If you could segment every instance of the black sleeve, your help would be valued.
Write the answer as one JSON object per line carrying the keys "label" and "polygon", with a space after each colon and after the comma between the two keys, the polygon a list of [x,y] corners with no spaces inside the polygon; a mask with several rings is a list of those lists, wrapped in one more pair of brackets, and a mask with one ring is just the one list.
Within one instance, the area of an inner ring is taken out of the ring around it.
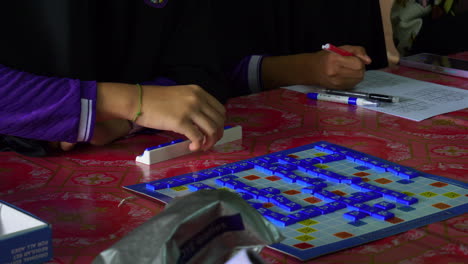
{"label": "black sleeve", "polygon": [[40,157],[45,156],[51,153],[51,151],[49,147],[48,142],[40,140],[29,139],[12,136],[4,135],[0,135],[0,151],[13,151],[26,156],[36,157]]}
{"label": "black sleeve", "polygon": [[218,51],[218,55],[224,72],[230,72],[244,57],[255,54],[266,55],[288,55],[300,53],[320,51],[322,44],[331,43],[338,46],[347,44],[363,46],[373,61],[367,69],[375,69],[382,68],[388,65],[379,1],[372,0],[352,1],[341,0],[329,1],[296,0],[292,1],[276,0],[268,0],[244,1],[214,1],[213,5],[214,23]]}
{"label": "black sleeve", "polygon": [[218,57],[216,51],[216,42],[213,33],[213,21],[211,1],[207,0],[202,1],[184,0],[178,0],[171,3],[173,9],[178,11],[171,13],[172,17],[170,22],[171,32],[165,43],[169,43],[163,49],[161,63],[161,69],[163,76],[173,80],[179,84],[197,84],[214,96],[224,104],[231,95],[227,86],[227,82],[218,62]]}

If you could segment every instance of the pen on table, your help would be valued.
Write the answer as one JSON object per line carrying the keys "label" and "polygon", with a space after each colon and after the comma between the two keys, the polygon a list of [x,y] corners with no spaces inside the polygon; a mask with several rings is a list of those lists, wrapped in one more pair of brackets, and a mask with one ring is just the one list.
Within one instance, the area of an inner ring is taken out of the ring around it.
{"label": "pen on table", "polygon": [[399,102],[399,97],[398,97],[387,95],[373,93],[369,93],[354,91],[335,90],[331,89],[322,89],[320,88],[316,90],[320,93],[332,94],[337,95],[350,96],[369,99],[384,102],[395,103]]}
{"label": "pen on table", "polygon": [[377,107],[381,104],[377,101],[368,100],[363,98],[353,97],[344,96],[340,95],[335,95],[329,94],[317,93],[311,92],[313,93],[307,93],[307,98],[322,101],[326,101],[342,103],[351,105],[366,106],[373,106]]}

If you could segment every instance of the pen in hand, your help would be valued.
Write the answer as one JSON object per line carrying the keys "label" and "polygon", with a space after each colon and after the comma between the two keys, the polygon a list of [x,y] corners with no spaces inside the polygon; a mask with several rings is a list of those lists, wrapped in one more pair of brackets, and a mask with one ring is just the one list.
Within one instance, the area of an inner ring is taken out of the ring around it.
{"label": "pen in hand", "polygon": [[355,56],[355,54],[351,52],[341,49],[331,44],[327,43],[328,44],[322,45],[322,49],[325,50],[332,52],[333,52],[342,56]]}
{"label": "pen in hand", "polygon": [[365,54],[359,54],[351,52],[348,51],[341,48],[339,48],[329,43],[322,45],[322,49],[324,50],[338,54],[342,56],[348,57],[353,56],[358,58],[366,64],[370,64],[372,62],[371,58],[364,53]]}

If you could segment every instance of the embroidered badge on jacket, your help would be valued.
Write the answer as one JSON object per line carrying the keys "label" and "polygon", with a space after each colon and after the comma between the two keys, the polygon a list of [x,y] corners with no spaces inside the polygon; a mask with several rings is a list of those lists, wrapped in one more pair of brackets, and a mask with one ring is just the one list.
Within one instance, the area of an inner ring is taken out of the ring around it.
{"label": "embroidered badge on jacket", "polygon": [[144,0],[144,2],[148,5],[152,7],[158,8],[162,8],[166,5],[169,0]]}

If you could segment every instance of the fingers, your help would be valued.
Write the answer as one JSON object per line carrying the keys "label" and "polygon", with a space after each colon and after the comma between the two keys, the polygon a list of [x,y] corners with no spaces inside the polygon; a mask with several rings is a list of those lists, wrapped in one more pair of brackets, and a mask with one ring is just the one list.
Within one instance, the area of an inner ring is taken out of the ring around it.
{"label": "fingers", "polygon": [[52,150],[56,150],[69,151],[73,149],[76,144],[77,143],[61,142],[49,142],[49,146]]}
{"label": "fingers", "polygon": [[350,52],[351,52],[365,64],[367,65],[371,63],[372,61],[370,57],[367,54],[364,48],[360,46],[354,46],[346,45],[339,48],[341,48]]}
{"label": "fingers", "polygon": [[[196,128],[202,135],[202,139],[201,141],[197,132],[190,132],[195,133],[196,137],[197,143],[194,143],[192,147],[196,150],[203,149],[201,150],[206,150],[212,147],[222,136],[224,131],[223,129],[225,121],[225,110],[224,106],[219,103],[215,100],[209,100],[215,98],[207,98],[207,101],[205,103],[201,103],[200,108],[199,106],[200,111],[193,111],[191,116],[191,120]],[[195,128],[191,127],[187,128],[191,130]]]}
{"label": "fingers", "polygon": [[365,67],[366,63],[370,62],[370,58],[365,54],[365,50],[361,47],[355,46],[341,46],[340,48],[344,49],[355,54],[357,56],[344,56],[337,54],[328,52],[325,65],[325,75],[327,76],[328,80],[325,86],[329,88],[336,89],[348,89],[352,88],[356,85],[363,80],[366,68]]}
{"label": "fingers", "polygon": [[[196,136],[196,142],[192,141],[191,150],[206,150],[212,147],[223,135],[223,128],[225,120],[225,109],[223,105],[211,95],[198,86],[197,85],[195,90],[198,96],[198,101],[196,106],[191,110],[190,119],[193,123],[195,127],[191,126],[186,127]],[[198,132],[202,134],[202,139],[199,138]],[[197,129],[198,131],[192,131]]]}
{"label": "fingers", "polygon": [[220,119],[221,123],[215,121],[203,112],[200,113],[192,117],[194,123],[198,128],[204,136],[204,140],[201,146],[201,150],[206,150],[210,148],[222,137],[223,133],[222,127],[225,121]]}
{"label": "fingers", "polygon": [[196,151],[201,150],[204,145],[205,140],[205,136],[202,132],[194,123],[189,120],[187,120],[176,127],[178,128],[173,131],[185,135],[189,141],[192,141],[189,145],[189,149],[192,151]]}
{"label": "fingers", "polygon": [[61,142],[58,144],[60,145],[60,149],[62,149],[64,151],[69,151],[73,149],[76,144],[77,143]]}
{"label": "fingers", "polygon": [[343,68],[358,72],[364,72],[365,70],[365,65],[363,61],[360,58],[352,56],[353,57],[346,57],[340,56],[342,57],[338,58],[339,62],[338,66],[342,67]]}

